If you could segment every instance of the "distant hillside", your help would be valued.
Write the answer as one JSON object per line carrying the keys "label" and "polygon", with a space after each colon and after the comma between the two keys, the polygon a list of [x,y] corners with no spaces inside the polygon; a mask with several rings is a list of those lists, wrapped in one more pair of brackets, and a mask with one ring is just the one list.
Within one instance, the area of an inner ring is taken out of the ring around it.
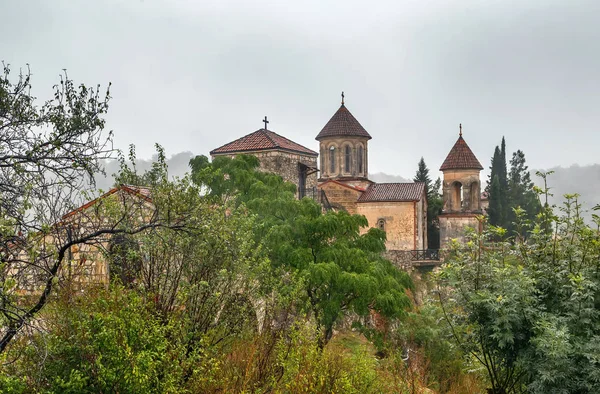
{"label": "distant hillside", "polygon": [[[551,189],[550,191],[553,195],[551,202],[557,205],[561,205],[564,200],[564,195],[577,193],[584,209],[588,210],[597,204],[600,204],[600,164],[585,166],[573,165],[567,168],[559,167],[555,167],[543,171],[554,171],[554,173],[548,176],[548,184]],[[538,186],[542,186],[541,178],[535,175],[535,169],[531,174],[534,181]],[[587,212],[586,217],[591,217],[591,213]]]}
{"label": "distant hillside", "polygon": [[380,173],[369,174],[369,179],[375,182],[380,183],[397,183],[412,182],[412,180],[403,177],[398,175],[392,175],[379,172]]}
{"label": "distant hillside", "polygon": [[[190,171],[189,162],[191,158],[195,157],[194,153],[187,151],[189,152],[181,152],[174,155],[167,159],[168,170],[171,177],[181,177]],[[100,174],[96,175],[97,189],[108,190],[113,186],[114,180],[113,175],[119,171],[119,164],[117,160],[110,160],[104,162],[106,177]],[[152,163],[156,160],[156,155],[149,160],[139,159],[136,160],[137,173],[142,174],[151,168]]]}

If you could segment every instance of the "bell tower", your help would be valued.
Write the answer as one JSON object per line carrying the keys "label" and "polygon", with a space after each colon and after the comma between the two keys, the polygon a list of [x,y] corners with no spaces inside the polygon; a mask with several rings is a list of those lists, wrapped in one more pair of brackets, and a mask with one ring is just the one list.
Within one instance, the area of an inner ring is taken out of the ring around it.
{"label": "bell tower", "polygon": [[439,217],[440,225],[440,248],[445,248],[452,239],[463,240],[465,231],[469,227],[479,229],[479,222],[476,217],[483,213],[481,205],[481,190],[480,171],[484,169],[467,144],[462,135],[462,125],[459,125],[459,137],[440,168],[443,173],[443,206],[442,213]]}
{"label": "bell tower", "polygon": [[321,170],[319,182],[333,179],[345,182],[363,182],[368,180],[368,141],[372,138],[346,107],[344,101],[344,95],[342,91],[342,99],[340,107],[319,133],[316,138],[320,146],[320,166]]}

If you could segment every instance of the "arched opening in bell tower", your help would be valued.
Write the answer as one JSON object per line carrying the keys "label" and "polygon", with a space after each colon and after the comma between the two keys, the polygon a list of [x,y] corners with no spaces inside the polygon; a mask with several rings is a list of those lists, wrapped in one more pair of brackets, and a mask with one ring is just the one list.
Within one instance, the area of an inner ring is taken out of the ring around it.
{"label": "arched opening in bell tower", "polygon": [[451,189],[451,210],[456,211],[460,211],[462,206],[463,200],[463,184],[457,181],[452,184]]}

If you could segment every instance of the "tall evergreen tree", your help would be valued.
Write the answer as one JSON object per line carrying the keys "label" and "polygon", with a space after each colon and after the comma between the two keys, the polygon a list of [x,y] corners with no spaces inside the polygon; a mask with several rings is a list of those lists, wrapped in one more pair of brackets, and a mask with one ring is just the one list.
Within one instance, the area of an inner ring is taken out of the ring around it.
{"label": "tall evergreen tree", "polygon": [[507,220],[507,228],[513,232],[516,218],[513,208],[519,207],[525,211],[525,218],[532,221],[541,210],[541,206],[537,195],[533,189],[534,184],[531,180],[531,177],[526,164],[525,154],[521,150],[517,150],[513,155],[510,162],[511,166],[508,182],[508,200],[510,204]]}
{"label": "tall evergreen tree", "polygon": [[502,227],[509,230],[509,234],[514,235],[514,224],[516,217],[514,209],[519,207],[525,211],[525,218],[532,220],[541,208],[536,194],[533,190],[533,184],[526,163],[524,153],[520,150],[514,153],[510,162],[510,173],[507,172],[506,157],[506,144],[504,136],[500,146],[496,146],[492,160],[488,182],[485,190],[488,194],[489,202],[488,212],[490,224]]}
{"label": "tall evergreen tree", "polygon": [[421,182],[425,183],[427,199],[427,229],[428,243],[427,247],[430,249],[439,249],[440,244],[439,233],[439,222],[438,217],[442,210],[443,205],[443,201],[440,195],[441,179],[439,178],[433,183],[429,175],[429,170],[425,162],[423,156],[418,163],[418,169],[413,180],[416,182]]}
{"label": "tall evergreen tree", "polygon": [[500,183],[498,175],[494,175],[490,188],[489,196],[488,219],[490,224],[497,226],[501,226],[503,207],[502,209],[501,190]]}
{"label": "tall evergreen tree", "polygon": [[[504,211],[501,204],[506,200],[506,188],[503,188],[504,183],[503,179],[506,174],[506,166],[503,162],[503,155],[500,147],[496,146],[491,162],[490,173],[486,190],[488,194],[489,205],[488,210],[490,224],[497,226],[503,226],[504,222]],[[497,185],[493,186],[495,181],[497,181]]]}

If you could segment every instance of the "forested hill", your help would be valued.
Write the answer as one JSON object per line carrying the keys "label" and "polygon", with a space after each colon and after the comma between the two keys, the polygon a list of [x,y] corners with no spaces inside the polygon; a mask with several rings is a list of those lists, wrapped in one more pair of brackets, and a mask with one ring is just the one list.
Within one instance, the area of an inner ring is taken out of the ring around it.
{"label": "forested hill", "polygon": [[[580,195],[579,200],[582,204],[584,209],[588,210],[600,203],[600,164],[581,166],[575,164],[567,168],[559,167],[555,167],[544,171],[554,171],[554,173],[548,176],[548,185],[551,189],[550,191],[553,195],[551,198],[552,203],[558,205],[562,203],[565,194],[572,194],[576,193]],[[531,172],[533,181],[540,187],[542,182],[541,178],[535,175],[535,170]],[[592,215],[588,212],[584,215],[589,218]]]}
{"label": "forested hill", "polygon": [[[173,155],[166,160],[168,167],[169,175],[172,177],[181,177],[190,171],[189,162],[195,155],[191,152],[185,151]],[[120,164],[117,160],[108,160],[104,162],[104,166],[106,175],[97,174],[95,178],[97,183],[96,188],[104,190],[108,190],[113,186],[114,182],[113,174],[118,173]],[[151,168],[152,164],[157,158],[155,154],[150,160],[142,159],[136,159],[136,167],[139,174],[142,174]]]}
{"label": "forested hill", "polygon": [[[557,205],[561,203],[565,194],[579,193],[584,209],[588,209],[600,203],[600,164],[581,166],[575,164],[569,167],[554,167],[544,171],[555,171],[547,178],[553,195],[551,202]],[[167,161],[170,176],[180,177],[189,171],[189,160],[195,156],[192,152],[187,151],[172,155]],[[106,176],[98,175],[96,179],[98,188],[108,190],[113,184],[112,174],[117,173],[120,165],[116,159],[105,163]],[[370,175],[371,180],[378,182],[411,182],[405,177],[378,172]],[[153,157],[151,160],[136,159],[137,170],[142,173],[149,169],[152,163],[157,158]],[[541,187],[541,178],[535,175],[536,170],[532,170],[531,174],[532,180]]]}

